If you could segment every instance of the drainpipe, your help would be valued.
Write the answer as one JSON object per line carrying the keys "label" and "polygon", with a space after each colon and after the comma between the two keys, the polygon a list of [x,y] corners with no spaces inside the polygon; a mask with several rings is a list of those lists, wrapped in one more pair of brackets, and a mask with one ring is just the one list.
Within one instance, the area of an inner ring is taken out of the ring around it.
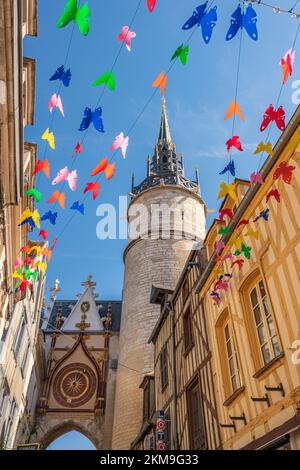
{"label": "drainpipe", "polygon": [[176,353],[176,328],[175,313],[174,308],[172,303],[170,302],[168,307],[170,312],[171,318],[171,322],[172,334],[171,332],[172,340],[172,356],[173,362],[172,367],[173,375],[172,373],[173,379],[173,435],[173,450],[179,450],[178,427],[177,403],[178,392],[177,394],[177,376]]}

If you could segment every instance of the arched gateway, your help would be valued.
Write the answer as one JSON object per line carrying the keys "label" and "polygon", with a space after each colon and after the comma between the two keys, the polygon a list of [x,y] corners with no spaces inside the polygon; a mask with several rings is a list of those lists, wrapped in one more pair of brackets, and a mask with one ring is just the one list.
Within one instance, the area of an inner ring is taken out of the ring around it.
{"label": "arched gateway", "polygon": [[82,284],[85,288],[84,292],[78,296],[78,301],[56,301],[50,313],[49,321],[45,330],[46,374],[43,390],[36,412],[35,434],[34,438],[44,449],[54,440],[67,432],[74,430],[83,434],[94,444],[97,449],[111,449],[111,444],[115,383],[118,349],[121,302],[96,301],[95,284],[90,277]]}

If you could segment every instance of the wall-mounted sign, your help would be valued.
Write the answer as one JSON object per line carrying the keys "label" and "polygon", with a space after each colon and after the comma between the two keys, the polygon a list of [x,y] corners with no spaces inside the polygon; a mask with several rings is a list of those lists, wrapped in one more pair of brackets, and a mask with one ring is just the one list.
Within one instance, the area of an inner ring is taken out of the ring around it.
{"label": "wall-mounted sign", "polygon": [[157,410],[156,415],[157,419],[165,419],[165,414],[164,410]]}
{"label": "wall-mounted sign", "polygon": [[163,419],[157,419],[156,426],[157,430],[160,431],[164,431],[165,429],[165,420]]}
{"label": "wall-mounted sign", "polygon": [[162,441],[158,441],[156,445],[156,449],[162,451],[166,450],[166,443]]}

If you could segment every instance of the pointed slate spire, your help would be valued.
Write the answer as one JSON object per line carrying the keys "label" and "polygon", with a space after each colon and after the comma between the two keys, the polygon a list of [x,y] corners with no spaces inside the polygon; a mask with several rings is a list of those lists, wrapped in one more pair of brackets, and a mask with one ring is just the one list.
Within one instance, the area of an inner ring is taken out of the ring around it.
{"label": "pointed slate spire", "polygon": [[166,101],[164,95],[162,98],[162,111],[160,127],[158,140],[158,144],[160,144],[164,142],[167,143],[172,143],[172,140],[168,120],[166,108]]}

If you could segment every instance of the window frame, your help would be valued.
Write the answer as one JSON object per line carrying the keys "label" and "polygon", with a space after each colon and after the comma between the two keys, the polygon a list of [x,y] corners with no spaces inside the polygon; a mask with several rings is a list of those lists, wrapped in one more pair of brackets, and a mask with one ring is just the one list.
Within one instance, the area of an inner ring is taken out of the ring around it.
{"label": "window frame", "polygon": [[169,383],[168,362],[168,349],[167,344],[164,344],[160,353],[160,371],[161,389],[162,393],[165,390]]}
{"label": "window frame", "polygon": [[[189,448],[192,450],[208,450],[208,445],[207,434],[205,418],[203,406],[203,400],[201,390],[201,386],[200,377],[197,375],[190,385],[186,389],[186,399],[187,411],[189,438]],[[195,429],[192,423],[195,423],[195,418],[196,412],[201,423],[198,428],[202,430],[203,438],[203,444],[194,449],[195,435]],[[197,409],[193,408],[192,403],[195,396],[198,404]]]}
{"label": "window frame", "polygon": [[186,308],[182,316],[183,335],[184,343],[184,353],[186,354],[193,348],[194,344],[194,340],[193,327],[192,329],[193,323],[193,317],[192,313],[191,304],[189,303]]}
{"label": "window frame", "polygon": [[[268,285],[260,265],[256,264],[246,278],[244,278],[240,284],[239,290],[245,323],[247,336],[251,352],[254,370],[253,377],[257,379],[262,371],[269,367],[284,355],[282,345],[280,334],[280,330],[278,327],[276,316],[273,309],[272,300],[269,294]],[[265,364],[260,349],[260,344],[257,332],[256,331],[256,325],[253,311],[250,296],[250,294],[255,286],[259,284],[261,280],[263,283],[267,298],[269,308],[271,313],[277,336],[280,354],[272,359],[269,363]],[[253,334],[254,330],[256,334]]]}

